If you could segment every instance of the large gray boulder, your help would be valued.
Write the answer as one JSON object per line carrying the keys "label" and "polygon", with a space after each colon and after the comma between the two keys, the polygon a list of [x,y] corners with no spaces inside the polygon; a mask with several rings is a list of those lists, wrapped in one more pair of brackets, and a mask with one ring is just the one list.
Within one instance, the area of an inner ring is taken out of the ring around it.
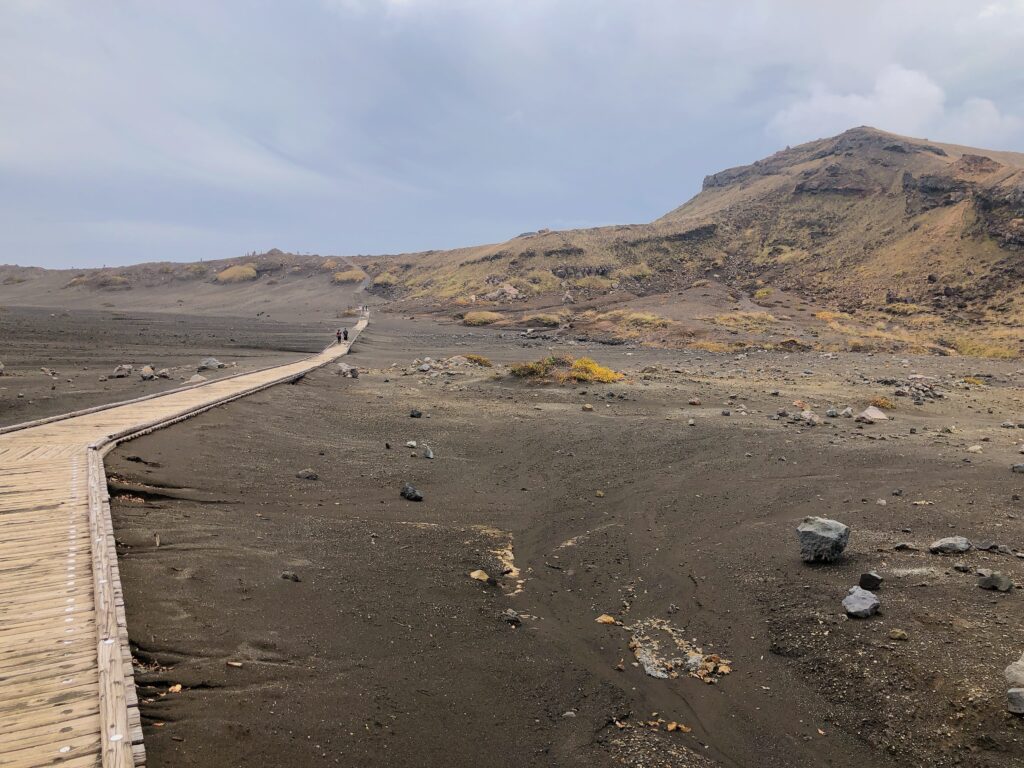
{"label": "large gray boulder", "polygon": [[852,617],[857,618],[867,618],[878,613],[880,608],[880,600],[871,592],[858,587],[851,588],[847,597],[843,599],[842,604],[847,614]]}
{"label": "large gray boulder", "polygon": [[985,589],[1003,592],[1008,592],[1012,590],[1014,586],[1012,579],[1008,576],[999,571],[992,571],[988,569],[980,569],[978,572],[978,587]]}
{"label": "large gray boulder", "polygon": [[801,550],[801,557],[806,562],[830,562],[835,560],[840,556],[847,545],[849,538],[849,527],[835,520],[811,516],[804,519],[797,529]]}
{"label": "large gray boulder", "polygon": [[1004,673],[1004,677],[1008,685],[1012,688],[1024,688],[1024,653],[1018,661],[1012,663],[1005,668]]}
{"label": "large gray boulder", "polygon": [[972,548],[971,542],[963,536],[952,536],[943,538],[936,541],[929,546],[929,551],[934,554],[956,554],[966,552]]}

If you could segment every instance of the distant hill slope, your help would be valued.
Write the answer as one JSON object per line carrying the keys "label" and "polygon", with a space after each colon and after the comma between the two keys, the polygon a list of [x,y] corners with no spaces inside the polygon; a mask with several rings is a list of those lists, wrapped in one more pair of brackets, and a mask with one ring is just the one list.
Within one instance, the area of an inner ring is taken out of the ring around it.
{"label": "distant hill slope", "polygon": [[[678,294],[706,281],[726,287],[732,300],[747,295],[770,307],[772,292],[796,294],[818,307],[857,316],[859,323],[884,323],[875,340],[899,341],[900,333],[923,339],[921,347],[955,348],[954,337],[968,327],[986,327],[991,339],[1019,352],[1024,288],[1024,155],[932,143],[864,127],[782,151],[750,165],[726,170],[706,178],[701,192],[687,203],[649,224],[526,233],[504,243],[453,250],[347,260],[295,256],[278,252],[206,265],[146,265],[120,270],[57,273],[0,267],[0,301],[32,303],[45,283],[49,298],[62,300],[133,291],[143,286],[201,285],[193,294],[209,297],[280,293],[300,285],[318,300],[331,300],[332,276],[339,270],[364,270],[367,278],[359,284],[369,293],[414,309],[466,307],[501,310],[559,308],[561,322],[584,307],[639,304],[669,309]],[[840,315],[829,320],[833,330],[851,319]]]}

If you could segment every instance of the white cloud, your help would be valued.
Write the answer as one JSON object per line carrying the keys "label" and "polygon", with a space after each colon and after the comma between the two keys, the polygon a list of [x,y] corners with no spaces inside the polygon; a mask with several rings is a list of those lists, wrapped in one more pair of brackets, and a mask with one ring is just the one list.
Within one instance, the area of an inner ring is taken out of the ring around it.
{"label": "white cloud", "polygon": [[1003,114],[992,100],[971,96],[958,105],[948,108],[946,91],[926,73],[897,66],[889,66],[880,71],[870,89],[860,93],[839,93],[820,83],[810,85],[810,93],[776,112],[767,125],[769,133],[788,143],[797,143],[838,133],[852,126],[866,125],[901,134],[1002,149],[1008,143],[1024,139],[1024,121],[1013,115]]}

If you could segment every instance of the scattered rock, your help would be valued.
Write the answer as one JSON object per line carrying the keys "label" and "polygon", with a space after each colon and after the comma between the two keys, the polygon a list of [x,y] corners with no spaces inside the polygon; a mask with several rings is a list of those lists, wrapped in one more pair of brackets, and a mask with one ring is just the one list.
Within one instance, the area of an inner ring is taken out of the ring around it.
{"label": "scattered rock", "polygon": [[592,404],[586,403],[587,404],[583,404],[581,410],[585,412],[592,412],[594,409]]}
{"label": "scattered rock", "polygon": [[300,479],[309,480],[318,480],[320,475],[310,468],[305,468],[296,473],[296,477]]}
{"label": "scattered rock", "polygon": [[689,405],[693,406],[697,406],[701,405],[701,400],[698,398],[691,398],[689,401]]}
{"label": "scattered rock", "polygon": [[855,420],[860,423],[873,424],[879,421],[889,420],[889,417],[885,413],[875,406],[870,406],[856,416]]}
{"label": "scattered rock", "polygon": [[1022,654],[1019,660],[1008,665],[1004,671],[1004,677],[1008,685],[1012,688],[1024,688],[1024,654]]}
{"label": "scattered rock", "polygon": [[934,554],[956,554],[969,551],[972,547],[971,541],[961,536],[953,536],[940,539],[932,543],[929,547],[929,551]]}
{"label": "scattered rock", "polygon": [[513,609],[509,608],[502,612],[500,616],[503,621],[514,627],[518,627],[522,624],[522,620],[519,614]]}
{"label": "scattered rock", "polygon": [[998,571],[992,571],[988,569],[980,569],[978,572],[978,580],[977,584],[979,588],[996,591],[1004,592],[1008,592],[1012,590],[1014,586],[1012,579],[1008,576]]}
{"label": "scattered rock", "polygon": [[1007,692],[1008,700],[1007,711],[1013,714],[1024,715],[1024,688],[1012,688]]}
{"label": "scattered rock", "polygon": [[842,604],[847,614],[854,618],[867,618],[878,613],[880,608],[880,602],[876,596],[872,593],[859,587],[854,587],[850,589],[848,596],[843,599]]}
{"label": "scattered rock", "polygon": [[616,624],[616,619],[612,616],[608,614],[602,614],[595,619],[596,623],[608,625],[612,625]]}
{"label": "scattered rock", "polygon": [[296,583],[301,582],[301,578],[293,571],[283,571],[281,574],[281,579],[291,581]]}
{"label": "scattered rock", "polygon": [[861,575],[859,581],[860,588],[871,591],[875,591],[881,587],[883,579],[877,572],[869,571]]}
{"label": "scattered rock", "polygon": [[222,363],[214,357],[210,357],[203,359],[197,367],[197,371],[212,370],[221,369],[226,367],[226,364]]}
{"label": "scattered rock", "polygon": [[196,374],[188,379],[187,383],[194,384],[204,382],[208,379],[200,374]]}
{"label": "scattered rock", "polygon": [[407,483],[403,485],[399,495],[408,500],[418,502],[423,500],[423,495],[412,485]]}
{"label": "scattered rock", "polygon": [[434,453],[430,447],[425,447],[423,453],[423,458],[428,459],[434,459]]}
{"label": "scattered rock", "polygon": [[1024,463],[1020,463],[1012,465],[1011,470],[1014,473],[1024,474]]}
{"label": "scattered rock", "polygon": [[411,410],[409,414],[411,418],[421,418],[423,414],[419,410],[415,408]]}
{"label": "scattered rock", "polygon": [[170,379],[170,371],[166,368],[162,368],[156,372],[156,377],[162,379]]}
{"label": "scattered rock", "polygon": [[801,550],[801,557],[806,562],[832,562],[841,555],[849,540],[849,527],[835,520],[811,516],[804,519],[797,529]]}
{"label": "scattered rock", "polygon": [[154,380],[156,377],[156,373],[153,367],[148,364],[141,369],[140,374],[142,380],[147,381]]}
{"label": "scattered rock", "polygon": [[344,377],[358,378],[358,372],[356,368],[344,362],[338,362],[336,368],[335,373]]}
{"label": "scattered rock", "polygon": [[894,550],[899,551],[917,551],[917,549],[912,543],[908,542],[901,542],[894,545]]}
{"label": "scattered rock", "polygon": [[121,364],[116,367],[111,375],[112,378],[125,378],[131,375],[134,369],[132,365],[128,364]]}
{"label": "scattered rock", "polygon": [[900,641],[908,641],[909,639],[908,633],[904,630],[899,628],[894,628],[889,631],[888,635],[890,639]]}

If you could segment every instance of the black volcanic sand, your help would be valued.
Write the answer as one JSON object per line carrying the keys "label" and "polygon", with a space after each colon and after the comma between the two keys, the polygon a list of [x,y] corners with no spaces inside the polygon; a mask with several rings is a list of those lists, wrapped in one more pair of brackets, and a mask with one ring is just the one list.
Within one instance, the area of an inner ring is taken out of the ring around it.
{"label": "black volcanic sand", "polygon": [[[1006,715],[1002,669],[1024,651],[1023,594],[981,591],[954,563],[1001,569],[1024,584],[1024,560],[977,550],[957,559],[927,554],[928,542],[954,533],[1024,549],[1024,477],[1010,472],[1023,431],[999,428],[1020,413],[1017,366],[960,359],[759,354],[731,356],[599,347],[586,352],[630,373],[630,381],[614,385],[538,386],[473,367],[456,376],[402,375],[415,358],[477,351],[501,362],[545,355],[544,341],[378,315],[347,361],[365,370],[355,381],[325,370],[131,442],[109,457],[121,570],[151,766],[590,766],[1013,766],[1024,760],[1024,720]],[[859,406],[893,388],[864,380],[911,373],[993,373],[989,386],[952,387],[945,401],[916,407],[901,399],[892,422],[861,427],[848,418],[810,429],[768,417],[802,397],[821,415],[829,402]],[[711,685],[692,677],[653,679],[635,664],[628,629],[594,622],[605,612],[628,624],[651,617],[668,620],[699,646],[731,660],[733,672]],[[844,560],[816,568],[800,563],[794,527],[811,513],[841,519],[853,528]],[[881,617],[847,621],[839,601],[869,568],[884,575]],[[506,576],[495,552],[510,545],[523,583]],[[399,498],[401,484],[411,481],[426,497],[421,504]],[[652,729],[658,718],[688,725],[690,733]],[[468,577],[478,567],[499,578],[494,587]],[[501,618],[510,607],[523,616],[518,628]],[[318,472],[319,481],[296,478],[304,467]],[[908,642],[888,638],[895,627],[907,631]],[[893,551],[904,540],[917,551]]]}
{"label": "black volcanic sand", "polygon": [[[203,371],[202,375],[212,378],[293,360],[301,353],[317,352],[333,340],[334,323],[353,323],[351,319],[313,324],[265,320],[131,312],[73,311],[12,307],[0,309],[0,360],[6,367],[0,379],[0,427],[183,386],[203,358],[213,356],[230,367],[217,371]],[[169,369],[172,378],[142,381],[137,371],[147,364]],[[109,378],[119,364],[132,364],[137,372],[124,379]]]}

